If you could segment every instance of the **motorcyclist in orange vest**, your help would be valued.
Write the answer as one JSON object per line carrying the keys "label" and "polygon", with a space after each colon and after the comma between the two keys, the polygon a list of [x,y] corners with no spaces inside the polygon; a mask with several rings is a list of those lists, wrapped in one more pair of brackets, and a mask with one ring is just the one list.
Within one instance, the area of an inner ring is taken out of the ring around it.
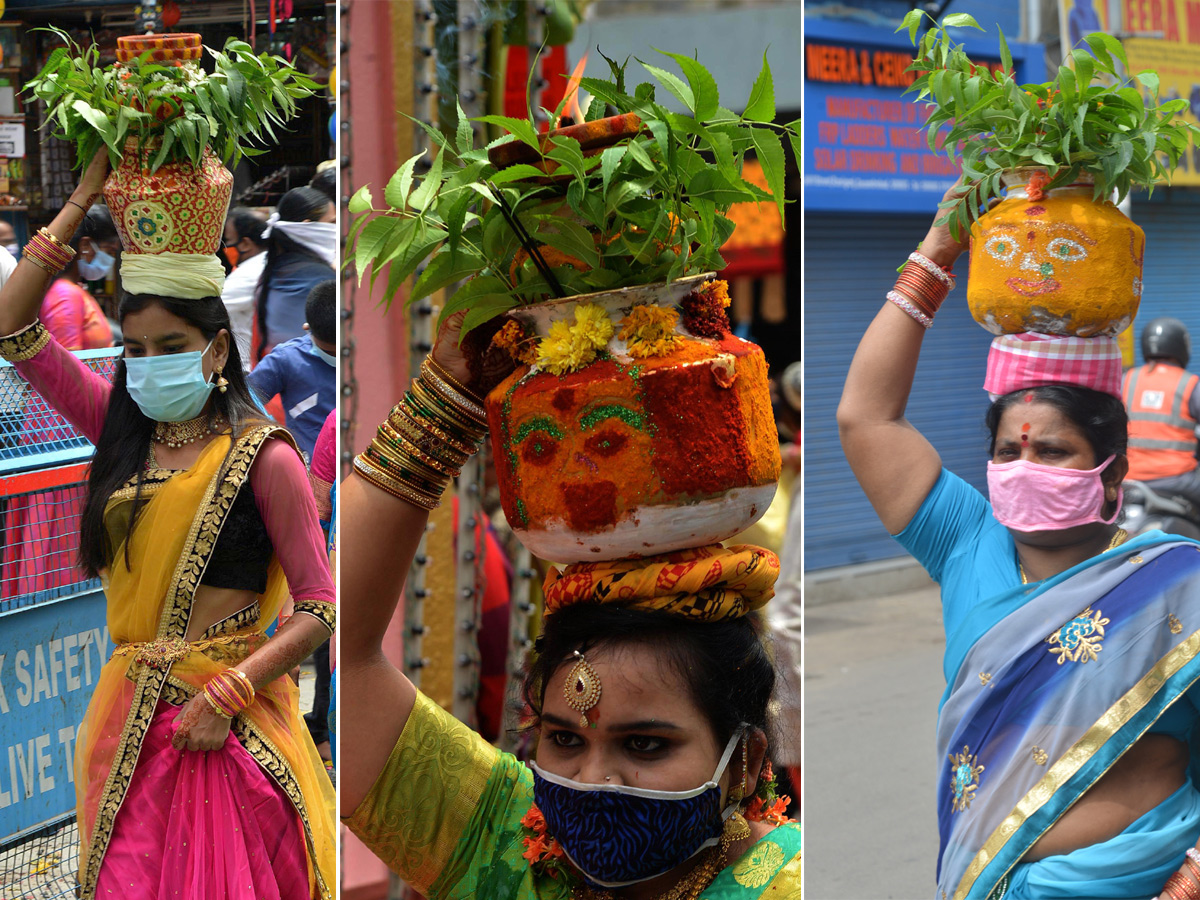
{"label": "motorcyclist in orange vest", "polygon": [[1182,495],[1200,507],[1200,470],[1197,458],[1197,426],[1200,419],[1200,391],[1195,390],[1200,378],[1184,370],[1190,358],[1190,337],[1183,323],[1173,318],[1159,318],[1148,323],[1142,331],[1141,344],[1145,365],[1126,371],[1123,381],[1123,397],[1129,416],[1128,478],[1149,483],[1154,491],[1169,495]]}

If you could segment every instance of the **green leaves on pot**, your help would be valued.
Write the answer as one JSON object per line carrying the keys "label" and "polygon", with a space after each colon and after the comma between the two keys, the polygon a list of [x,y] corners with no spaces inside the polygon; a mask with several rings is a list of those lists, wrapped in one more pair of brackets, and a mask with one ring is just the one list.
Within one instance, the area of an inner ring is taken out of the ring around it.
{"label": "green leaves on pot", "polygon": [[[352,258],[360,279],[369,271],[372,289],[383,270],[389,271],[384,302],[389,304],[405,280],[425,264],[408,298],[409,304],[466,280],[443,306],[442,316],[469,309],[464,331],[516,306],[568,295],[656,282],[724,268],[720,249],[735,227],[726,214],[734,202],[772,202],[784,211],[784,135],[799,151],[800,121],[775,126],[774,89],[766,57],[740,116],[724,107],[716,81],[701,63],[687,55],[658,51],[683,74],[641,62],[651,80],[634,84],[624,64],[606,58],[612,78],[581,78],[580,89],[592,96],[582,123],[598,123],[569,134],[540,134],[531,120],[487,115],[468,121],[458,106],[458,120],[436,129],[421,123],[436,151],[432,160],[421,154],[406,161],[386,184],[382,201],[366,186],[355,193],[348,209],[358,217],[351,228]],[[741,177],[745,155],[758,157],[770,189],[765,191]],[[486,148],[476,148],[471,122],[497,129],[497,136]],[[501,168],[488,159],[488,150],[516,142],[504,150],[517,162]],[[687,112],[670,111],[656,100],[660,90],[674,97]],[[532,258],[517,231],[527,236],[541,260]]]}
{"label": "green leaves on pot", "polygon": [[43,125],[55,136],[76,144],[78,166],[82,167],[103,147],[116,167],[124,153],[126,139],[136,139],[140,153],[152,147],[151,168],[155,170],[167,162],[188,161],[198,165],[208,146],[228,165],[233,165],[243,156],[265,152],[250,146],[252,142],[279,141],[280,132],[295,114],[300,100],[314,93],[318,84],[282,59],[266,54],[256,55],[248,43],[230,38],[222,51],[208,50],[215,70],[208,75],[192,64],[180,66],[151,60],[149,51],[133,62],[102,67],[96,45],[80,46],[60,29],[50,28],[67,46],[55,49],[38,75],[24,89],[47,104],[47,117]]}
{"label": "green leaves on pot", "polygon": [[[1082,174],[1092,175],[1096,199],[1115,193],[1122,199],[1133,186],[1150,189],[1166,181],[1188,146],[1188,136],[1200,134],[1200,129],[1174,117],[1188,106],[1184,99],[1158,104],[1158,76],[1151,71],[1137,74],[1137,83],[1122,75],[1129,67],[1121,41],[1101,32],[1084,38],[1091,52],[1078,47],[1069,53],[1074,66],[1062,65],[1051,82],[1017,84],[1005,36],[1000,32],[1001,65],[974,64],[960,45],[953,42],[946,29],[956,27],[981,28],[969,14],[946,15],[940,26],[922,10],[911,10],[896,31],[907,30],[917,52],[909,70],[918,74],[908,91],[934,108],[925,125],[930,148],[959,158],[970,190],[956,200],[943,202],[946,213],[938,222],[949,222],[956,235],[962,233],[1000,192],[1000,172],[1033,165],[1047,169],[1051,187],[1072,183]],[[926,18],[934,25],[917,36]]]}

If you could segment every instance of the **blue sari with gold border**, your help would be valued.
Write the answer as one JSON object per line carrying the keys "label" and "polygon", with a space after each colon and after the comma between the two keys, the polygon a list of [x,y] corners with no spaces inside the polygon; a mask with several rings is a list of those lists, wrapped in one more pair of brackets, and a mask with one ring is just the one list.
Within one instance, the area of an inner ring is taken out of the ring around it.
{"label": "blue sari with gold border", "polygon": [[[952,674],[940,709],[937,741],[939,765],[938,808],[941,848],[938,861],[938,896],[958,900],[984,900],[1004,885],[1033,844],[1200,678],[1200,544],[1157,532],[1142,536],[1045,581],[1004,591],[977,606],[947,638],[946,666]],[[1088,897],[1150,897],[1156,895],[1199,836],[1188,823],[1166,839],[1151,826],[1140,841],[1133,826],[1122,833],[1121,855],[1128,854],[1128,864],[1117,862],[1103,883],[1090,886]],[[1175,800],[1174,811],[1196,791],[1188,784]],[[1076,853],[1105,852],[1108,842]],[[1081,896],[1071,886],[1065,884],[1062,896]],[[1200,802],[1189,807],[1200,817]]]}

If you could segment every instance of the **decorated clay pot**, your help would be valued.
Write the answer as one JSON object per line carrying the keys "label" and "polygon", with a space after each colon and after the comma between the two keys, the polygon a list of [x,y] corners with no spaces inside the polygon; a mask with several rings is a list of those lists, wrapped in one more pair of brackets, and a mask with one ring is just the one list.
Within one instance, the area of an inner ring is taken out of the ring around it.
{"label": "decorated clay pot", "polygon": [[[766,363],[760,347],[728,334],[727,324],[713,328],[710,320],[689,319],[689,303],[710,275],[586,295],[520,308],[512,313],[534,342],[552,333],[557,323],[578,322],[580,307],[598,307],[613,325],[612,337],[588,365],[562,374],[524,364],[489,394],[486,403],[503,508],[517,537],[538,557],[561,563],[643,557],[723,540],[741,532],[764,514],[773,498],[780,469],[778,441],[770,403]],[[675,345],[661,354],[635,358],[636,340],[622,337],[622,324],[637,306],[682,307],[685,313],[667,342]]]}
{"label": "decorated clay pot", "polygon": [[1020,169],[1004,175],[1007,198],[971,226],[970,275],[967,296],[972,316],[992,334],[1032,332],[1055,335],[1087,337],[1118,334],[1132,322],[1141,299],[1145,233],[1108,200],[1094,201],[1091,180],[1043,192],[1037,184],[1046,177],[1042,169]]}
{"label": "decorated clay pot", "polygon": [[144,53],[150,51],[149,60],[155,62],[171,62],[200,60],[202,53],[201,35],[196,33],[181,33],[177,34],[147,34],[118,37],[117,59],[121,64],[137,60]]}
{"label": "decorated clay pot", "polygon": [[151,254],[166,252],[212,255],[219,249],[226,215],[232,192],[233,177],[211,150],[206,147],[200,166],[185,162],[167,163],[151,174],[150,163],[158,149],[158,141],[150,139],[139,155],[136,139],[128,141],[120,165],[109,175],[103,192],[125,252]]}

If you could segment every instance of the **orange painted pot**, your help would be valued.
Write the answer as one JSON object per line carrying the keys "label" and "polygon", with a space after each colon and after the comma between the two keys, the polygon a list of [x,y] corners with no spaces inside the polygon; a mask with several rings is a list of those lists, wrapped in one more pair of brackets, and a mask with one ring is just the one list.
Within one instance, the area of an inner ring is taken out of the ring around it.
{"label": "orange painted pot", "polygon": [[232,190],[233,176],[207,147],[200,166],[182,162],[164,164],[154,173],[150,174],[150,163],[159,146],[158,140],[150,139],[139,155],[136,139],[128,141],[120,164],[109,176],[104,187],[104,195],[126,253],[155,254],[165,252],[199,254],[215,254],[219,248]]}
{"label": "orange painted pot", "polygon": [[1145,233],[1109,200],[1093,201],[1093,184],[1082,182],[1048,191],[1039,200],[1028,199],[1028,181],[1036,169],[1021,169],[1005,175],[1006,199],[971,226],[970,272],[967,296],[972,316],[992,334],[1031,332],[1067,336],[1115,336],[1131,324],[1141,299]]}
{"label": "orange painted pot", "polygon": [[710,276],[696,276],[674,282],[579,296],[518,309],[511,314],[539,336],[546,336],[554,322],[573,321],[576,308],[587,303],[602,307],[615,327],[613,337],[592,363],[562,376],[523,365],[489,394],[486,403],[503,508],[518,538],[538,557],[561,563],[643,557],[722,540],[737,534],[762,516],[773,498],[780,471],[778,440],[769,397],[766,361],[760,348],[724,332],[702,338],[678,324],[676,346],[662,355],[634,359],[621,335],[621,319],[636,305],[678,306]]}

